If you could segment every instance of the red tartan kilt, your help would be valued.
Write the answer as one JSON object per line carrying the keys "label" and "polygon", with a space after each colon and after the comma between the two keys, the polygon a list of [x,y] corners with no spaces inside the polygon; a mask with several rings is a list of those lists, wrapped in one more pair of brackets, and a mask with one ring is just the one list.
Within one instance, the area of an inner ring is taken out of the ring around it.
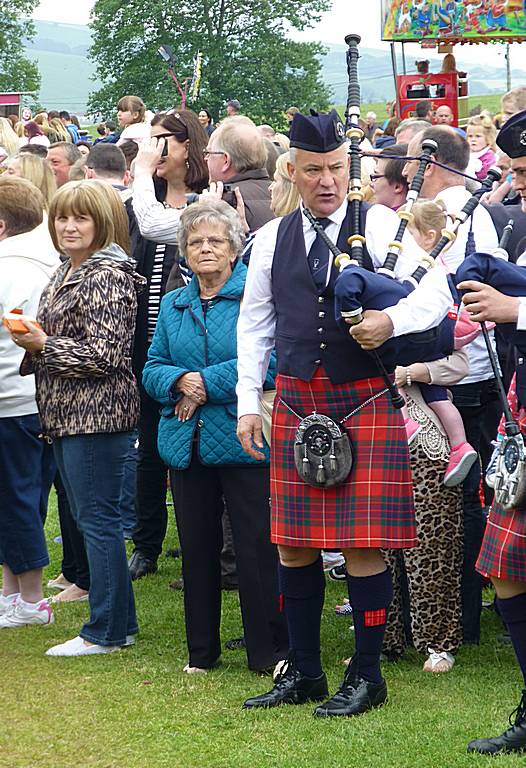
{"label": "red tartan kilt", "polygon": [[499,505],[494,503],[489,514],[482,545],[476,567],[481,574],[487,577],[494,577],[511,581],[526,582],[526,510],[505,510]]}
{"label": "red tartan kilt", "polygon": [[415,546],[417,542],[414,516],[413,493],[407,437],[400,412],[394,409],[388,394],[383,395],[362,409],[345,423],[353,448],[354,464],[348,479],[341,485],[327,489],[314,488],[301,480],[294,465],[293,446],[299,419],[281,402],[281,398],[302,417],[315,411],[327,415],[337,422],[385,386],[381,378],[365,379],[334,386],[321,368],[309,382],[278,374],[276,382],[277,393],[272,417],[271,492],[272,511],[271,538],[277,544],[318,548],[405,548]]}

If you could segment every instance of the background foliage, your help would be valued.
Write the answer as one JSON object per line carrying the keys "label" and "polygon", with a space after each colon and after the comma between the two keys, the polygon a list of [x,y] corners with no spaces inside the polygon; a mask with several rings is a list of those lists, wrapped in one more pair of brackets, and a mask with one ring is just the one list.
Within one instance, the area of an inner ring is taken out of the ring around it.
{"label": "background foliage", "polygon": [[236,98],[241,102],[243,111],[255,120],[270,119],[279,120],[284,110],[292,104],[304,109],[314,105],[321,109],[328,107],[330,92],[321,80],[321,67],[318,56],[323,50],[320,44],[294,42],[287,38],[291,29],[301,30],[317,22],[322,11],[329,9],[330,0],[180,0],[176,3],[168,3],[164,0],[97,0],[93,9],[91,26],[94,41],[90,52],[103,87],[90,96],[89,109],[94,113],[111,113],[120,97],[126,94],[140,95],[150,109],[162,109],[179,104],[179,95],[157,51],[161,44],[171,44],[176,56],[176,73],[180,80],[192,74],[193,60],[199,49],[205,56],[200,97],[197,104],[187,104],[193,109],[206,105],[217,118],[223,115],[226,99]]}
{"label": "background foliage", "polygon": [[23,55],[23,40],[32,38],[35,32],[34,27],[29,18],[33,10],[38,4],[38,0],[0,0],[0,92],[38,91],[40,83],[40,77],[37,65]]}

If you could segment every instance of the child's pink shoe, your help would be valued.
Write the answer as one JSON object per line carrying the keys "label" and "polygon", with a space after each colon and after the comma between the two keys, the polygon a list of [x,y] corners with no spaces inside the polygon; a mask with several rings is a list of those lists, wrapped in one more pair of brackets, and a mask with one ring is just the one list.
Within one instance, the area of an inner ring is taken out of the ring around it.
{"label": "child's pink shoe", "polygon": [[408,445],[412,445],[411,444],[423,427],[417,422],[411,418],[408,418],[404,420],[404,425],[406,430]]}
{"label": "child's pink shoe", "polygon": [[449,461],[444,477],[443,484],[447,487],[452,487],[462,483],[465,479],[471,468],[477,459],[477,453],[469,443],[465,442],[456,446],[451,449]]}

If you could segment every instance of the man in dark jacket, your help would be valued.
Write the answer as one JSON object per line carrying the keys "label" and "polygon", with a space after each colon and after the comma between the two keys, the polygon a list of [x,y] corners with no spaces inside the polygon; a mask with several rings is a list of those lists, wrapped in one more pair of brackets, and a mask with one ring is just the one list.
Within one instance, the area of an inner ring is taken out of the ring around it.
{"label": "man in dark jacket", "polygon": [[233,190],[238,186],[244,202],[246,219],[251,232],[256,230],[274,217],[270,207],[269,177],[265,167],[266,161],[266,151],[263,139],[255,125],[246,118],[234,117],[223,121],[210,137],[205,155],[209,170],[210,182],[222,182],[226,187],[224,198],[235,207],[236,198]]}

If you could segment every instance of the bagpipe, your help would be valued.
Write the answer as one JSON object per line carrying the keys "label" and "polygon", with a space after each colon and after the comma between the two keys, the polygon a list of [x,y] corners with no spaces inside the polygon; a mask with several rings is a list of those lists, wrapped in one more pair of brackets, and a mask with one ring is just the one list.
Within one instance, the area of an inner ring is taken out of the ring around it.
{"label": "bagpipe", "polygon": [[[440,240],[421,266],[407,279],[402,281],[395,279],[396,262],[403,249],[402,240],[406,227],[413,217],[412,208],[422,188],[425,172],[437,149],[436,141],[424,140],[418,168],[408,192],[406,203],[398,212],[400,223],[395,238],[391,243],[383,266],[376,272],[366,269],[364,265],[365,237],[361,234],[360,213],[363,196],[361,185],[361,156],[360,143],[364,134],[359,125],[360,109],[360,87],[358,77],[358,48],[361,38],[351,33],[345,39],[347,46],[347,66],[349,81],[345,130],[350,142],[350,190],[348,196],[351,213],[351,234],[348,240],[350,254],[342,253],[326,234],[324,229],[307,209],[304,214],[335,256],[335,264],[341,270],[335,284],[335,311],[337,320],[347,332],[349,324],[358,324],[363,318],[363,311],[369,309],[382,310],[397,304],[414,290],[442,250],[455,239],[457,229],[473,212],[483,194],[491,189],[494,180],[500,177],[500,171],[492,172],[456,217],[450,230],[444,229]],[[427,362],[448,356],[454,350],[454,327],[458,313],[451,311],[436,327],[423,331],[411,333],[389,339],[375,350],[371,351],[396,407],[403,406],[403,399],[396,389],[387,371],[398,365],[409,365],[415,362]],[[454,298],[458,297],[453,280],[448,280]]]}
{"label": "bagpipe", "polygon": [[[519,426],[512,416],[503,383],[498,362],[485,322],[480,322],[481,328],[496,382],[505,421],[505,438],[500,442],[494,483],[495,499],[505,509],[526,508],[526,445]],[[506,248],[513,229],[513,223],[511,219],[504,229],[498,248],[492,254],[482,253],[474,253],[467,257],[459,267],[456,274],[457,283],[472,280],[488,284],[505,295],[518,297],[526,295],[526,268],[508,262]],[[515,325],[507,324],[499,326],[508,330],[511,343],[517,347],[522,354],[526,354],[526,332],[517,331]]]}

